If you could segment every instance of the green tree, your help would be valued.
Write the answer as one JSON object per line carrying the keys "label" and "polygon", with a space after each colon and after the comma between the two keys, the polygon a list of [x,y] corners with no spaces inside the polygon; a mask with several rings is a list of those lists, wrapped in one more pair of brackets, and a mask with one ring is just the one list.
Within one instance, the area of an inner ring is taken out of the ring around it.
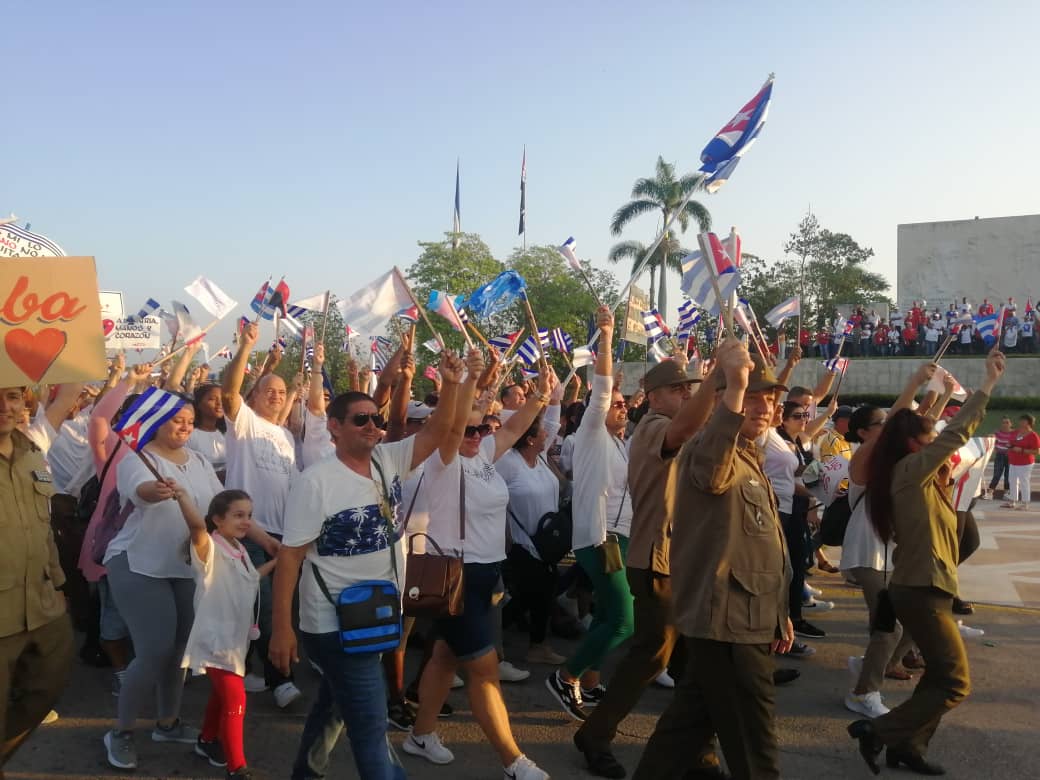
{"label": "green tree", "polygon": [[[701,232],[710,230],[711,218],[707,209],[697,201],[686,199],[690,194],[703,188],[704,175],[697,173],[685,174],[677,178],[674,164],[665,162],[659,155],[654,177],[637,179],[631,190],[631,200],[616,211],[612,218],[610,228],[613,235],[620,236],[627,225],[639,217],[651,213],[661,213],[663,225],[667,225],[673,214],[682,234],[688,229],[691,220],[696,221]],[[681,272],[681,249],[674,231],[670,229],[647,265],[652,269],[660,269],[660,283],[658,291],[658,310],[664,314],[667,310],[667,268]],[[609,253],[614,262],[631,255],[623,252],[615,256],[616,247]]]}
{"label": "green tree", "polygon": [[[624,259],[629,259],[632,263],[632,274],[637,269],[641,260],[646,254],[648,247],[641,242],[635,241],[623,241],[613,246],[608,254],[608,260],[613,263],[617,263]],[[681,272],[682,259],[689,254],[690,250],[678,246],[676,242],[669,242],[673,244],[666,265]],[[651,302],[655,301],[656,276],[659,260],[648,264],[650,279],[648,298]],[[658,308],[662,315],[667,317],[666,304],[666,294],[663,301],[659,303]],[[655,253],[655,257],[661,255],[661,247]],[[662,274],[662,287],[664,284],[664,279]]]}

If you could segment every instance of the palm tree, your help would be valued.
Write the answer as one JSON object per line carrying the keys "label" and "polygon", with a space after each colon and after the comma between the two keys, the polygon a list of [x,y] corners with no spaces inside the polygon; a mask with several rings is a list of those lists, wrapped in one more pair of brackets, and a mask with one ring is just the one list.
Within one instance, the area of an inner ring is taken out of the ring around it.
{"label": "palm tree", "polygon": [[[627,225],[640,216],[654,212],[661,212],[663,219],[662,224],[668,224],[674,213],[681,232],[686,232],[692,218],[696,221],[701,232],[711,229],[711,217],[706,208],[697,201],[685,199],[693,192],[703,187],[704,176],[699,173],[686,174],[676,178],[674,163],[666,163],[660,155],[657,161],[655,177],[638,179],[634,184],[631,193],[632,200],[618,209],[613,216],[610,228],[613,235],[619,236]],[[648,266],[651,271],[651,301],[656,269],[660,268],[661,276],[658,292],[658,310],[667,317],[667,296],[666,269],[670,267],[681,271],[682,251],[674,234],[669,230]],[[625,249],[615,257],[615,250],[632,242],[623,242],[611,250],[610,258],[614,261],[630,256]]]}

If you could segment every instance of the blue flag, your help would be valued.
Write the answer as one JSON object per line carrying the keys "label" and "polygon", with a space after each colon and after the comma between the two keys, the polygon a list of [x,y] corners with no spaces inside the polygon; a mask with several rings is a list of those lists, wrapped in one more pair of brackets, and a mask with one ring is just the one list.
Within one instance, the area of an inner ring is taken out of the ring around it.
{"label": "blue flag", "polygon": [[486,317],[507,309],[523,292],[526,286],[525,280],[516,271],[508,270],[498,275],[495,279],[475,290],[466,302],[465,307],[470,313],[477,316]]}

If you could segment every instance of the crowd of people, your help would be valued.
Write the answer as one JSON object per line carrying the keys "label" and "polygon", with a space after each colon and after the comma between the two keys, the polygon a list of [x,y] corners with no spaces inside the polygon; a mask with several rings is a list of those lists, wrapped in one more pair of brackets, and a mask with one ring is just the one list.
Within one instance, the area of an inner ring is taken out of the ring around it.
{"label": "crowd of people", "polygon": [[[335,398],[322,383],[323,344],[290,386],[276,373],[278,350],[255,376],[246,369],[259,332],[248,323],[218,385],[193,369],[193,348],[157,379],[148,363],[128,368],[118,356],[102,388],[62,385],[42,399],[23,386],[0,390],[0,504],[1,619],[4,674],[4,762],[50,712],[67,682],[75,641],[62,590],[85,637],[83,660],[112,665],[118,718],[99,740],[112,767],[136,769],[135,723],[146,710],[155,710],[154,742],[184,743],[231,779],[253,777],[244,750],[247,693],[269,692],[282,709],[303,696],[293,672],[302,654],[321,675],[290,772],[294,779],[330,777],[330,753],[345,730],[361,778],[404,778],[407,771],[387,737],[389,727],[407,731],[403,752],[441,766],[455,758],[436,730],[461,669],[474,719],[509,780],[549,777],[516,743],[501,683],[531,676],[504,657],[502,625],[517,625],[529,638],[525,663],[549,666],[545,695],[580,725],[572,738],[594,775],[620,779],[628,773],[610,750],[619,725],[652,683],[676,688],[638,764],[634,778],[779,778],[774,688],[800,676],[785,660],[809,657],[826,633],[816,617],[835,606],[805,579],[811,568],[838,573],[862,589],[865,607],[864,655],[849,659],[851,679],[844,706],[864,717],[848,727],[872,771],[886,746],[888,764],[940,775],[926,750],[942,715],[969,695],[968,666],[956,613],[972,611],[958,594],[957,567],[979,542],[971,512],[955,512],[947,498],[950,458],[976,431],[1006,359],[996,348],[986,355],[986,379],[955,414],[944,414],[950,396],[914,398],[936,369],[931,363],[918,369],[892,408],[825,406],[834,374],[813,388],[787,386],[803,350],[794,348],[779,373],[735,338],[724,339],[709,361],[692,368],[681,353],[649,369],[636,396],[623,397],[612,360],[614,315],[603,306],[596,313],[599,343],[587,390],[577,378],[565,386],[543,361],[536,378],[514,383],[496,351],[441,354],[438,392],[413,400],[413,336],[406,333],[369,394],[364,378]],[[1029,508],[1029,475],[1040,441],[1028,416],[1002,427],[992,489],[1004,478],[1009,506]],[[409,608],[428,593],[409,569],[458,558],[449,575],[457,589],[434,608]],[[834,500],[849,506],[840,562],[829,562],[817,529]],[[141,448],[134,420],[156,384],[172,399],[167,413]],[[181,697],[187,670],[208,678],[212,690],[205,712],[182,718]],[[839,492],[822,501],[811,476],[834,458],[848,462]],[[906,679],[924,670],[911,699],[889,711],[881,698],[884,678]],[[411,633],[421,634],[425,655],[415,680],[405,685],[404,655]],[[550,628],[567,620],[579,643],[567,657],[550,645]],[[613,655],[613,675],[600,674]]]}
{"label": "crowd of people", "polygon": [[[840,352],[846,357],[934,356],[950,338],[949,354],[984,355],[991,346],[980,331],[978,320],[999,312],[987,298],[976,306],[964,296],[960,301],[929,309],[924,301],[914,301],[903,312],[898,305],[890,307],[884,317],[872,308],[857,306],[847,319],[837,313],[814,332],[807,327],[802,327],[798,341],[804,353],[832,359]],[[1031,298],[1020,313],[1012,296],[1003,305],[1004,315],[999,334],[999,346],[1006,353],[1032,354],[1039,351],[1034,307]],[[782,336],[789,346],[793,346],[793,340],[786,333]]]}

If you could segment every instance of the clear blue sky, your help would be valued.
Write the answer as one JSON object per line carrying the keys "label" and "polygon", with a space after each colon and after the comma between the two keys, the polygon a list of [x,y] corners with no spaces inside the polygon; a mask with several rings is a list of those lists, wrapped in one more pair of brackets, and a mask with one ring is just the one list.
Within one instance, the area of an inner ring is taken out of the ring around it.
{"label": "clear blue sky", "polygon": [[[1033,88],[1040,6],[1024,3],[752,4],[751,8],[707,2],[347,3],[328,0],[289,4],[260,0],[82,3],[21,1],[5,7],[5,154],[0,216],[13,211],[71,253],[96,255],[102,288],[124,290],[128,310],[152,295],[165,302],[201,272],[244,302],[266,276],[286,274],[296,298],[326,288],[344,296],[392,264],[408,267],[417,255],[416,240],[436,240],[450,227],[456,156],[462,159],[462,228],[480,233],[500,258],[515,247],[521,148],[528,154],[528,243],[557,243],[574,234],[582,255],[605,267],[609,219],[639,176],[651,175],[658,153],[686,172],[696,169],[701,148],[773,71],[777,77],[769,123],[728,186],[703,199],[720,234],[737,224],[747,251],[773,258],[810,205],[824,227],[848,233],[877,252],[874,268],[894,281],[897,223],[1034,213],[1040,162],[1031,150],[1040,124]],[[649,216],[624,236],[650,242],[658,226]]]}

